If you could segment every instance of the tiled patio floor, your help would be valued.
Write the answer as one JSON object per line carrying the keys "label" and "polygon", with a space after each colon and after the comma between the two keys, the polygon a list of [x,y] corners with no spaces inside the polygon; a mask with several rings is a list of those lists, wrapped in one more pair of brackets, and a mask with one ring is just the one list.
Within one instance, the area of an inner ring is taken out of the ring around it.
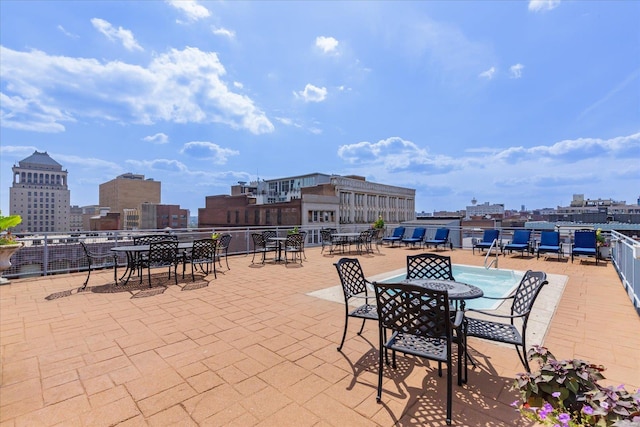
{"label": "tiled patio floor", "polygon": [[[359,338],[356,322],[351,323],[343,351],[336,351],[343,327],[344,307],[340,304],[306,294],[339,284],[333,263],[341,256],[321,254],[319,248],[307,248],[307,260],[301,265],[251,265],[251,256],[230,257],[230,270],[209,278],[209,286],[182,289],[190,278],[159,293],[109,292],[113,271],[92,272],[90,292],[76,293],[86,275],[74,274],[16,280],[0,288],[0,426],[223,425],[299,426],[444,425],[446,379],[438,377],[434,366],[401,356],[396,370],[386,369],[382,404],[376,404],[377,358],[377,326],[369,323]],[[612,384],[625,383],[630,390],[640,387],[640,320],[627,297],[611,263],[539,261],[531,257],[501,256],[499,268],[540,270],[569,277],[544,343],[559,358],[577,357],[605,365],[607,381]],[[517,397],[509,388],[521,367],[514,349],[470,338],[471,352],[480,365],[470,372],[468,385],[454,386],[453,425],[476,426],[527,425],[509,405]],[[416,254],[417,250],[383,247],[381,254],[359,256],[367,277],[404,267],[407,254]],[[442,251],[459,264],[482,265],[484,257],[465,250]],[[47,301],[47,295],[61,296]],[[58,294],[72,290],[72,295]]]}

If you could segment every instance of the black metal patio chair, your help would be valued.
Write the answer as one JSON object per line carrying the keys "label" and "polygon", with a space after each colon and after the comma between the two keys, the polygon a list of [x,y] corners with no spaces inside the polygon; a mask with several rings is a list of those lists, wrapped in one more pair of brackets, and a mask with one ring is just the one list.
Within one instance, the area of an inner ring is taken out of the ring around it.
{"label": "black metal patio chair", "polygon": [[[171,270],[174,269],[174,281],[177,286],[177,265],[182,261],[183,257],[178,251],[178,240],[165,240],[163,241],[150,243],[150,247],[146,256],[140,260],[141,268],[148,268],[148,273],[149,287],[152,287],[151,278],[151,268],[168,267],[169,279],[171,278]],[[142,275],[140,278],[140,284],[142,281]]]}
{"label": "black metal patio chair", "polygon": [[[81,289],[83,290],[87,287],[93,266],[109,267],[113,267],[115,263],[115,259],[114,254],[110,253],[106,254],[101,254],[94,252],[90,250],[85,242],[79,242],[83,250],[85,259],[87,260],[88,266],[88,273],[85,281]],[[103,262],[106,260],[110,260],[110,262]]]}
{"label": "black metal patio chair", "polygon": [[303,236],[299,233],[288,234],[287,236],[282,249],[284,253],[285,264],[289,263],[289,256],[291,256],[291,261],[295,262],[299,259],[302,264],[303,250],[304,250],[303,243]]}
{"label": "black metal patio chair", "polygon": [[226,265],[228,270],[230,270],[228,259],[228,252],[231,240],[232,240],[232,234],[226,233],[220,236],[217,243],[216,248],[216,252],[215,256],[221,269],[222,267],[221,260],[224,256]]}
{"label": "black metal patio chair", "polygon": [[[527,349],[526,342],[526,329],[533,305],[543,286],[548,283],[544,272],[528,270],[525,274],[513,295],[504,298],[482,297],[487,299],[498,300],[512,300],[510,314],[506,315],[470,308],[466,309],[466,313],[478,313],[488,317],[482,318],[471,317],[465,314],[465,322],[466,336],[479,338],[514,345],[521,361],[527,372],[531,372],[526,356]],[[518,318],[520,326],[515,323]],[[504,323],[508,319],[510,323]],[[488,319],[497,319],[495,321]]]}
{"label": "black metal patio chair", "polygon": [[216,264],[215,260],[219,239],[213,239],[209,238],[205,239],[194,240],[192,248],[184,254],[183,265],[183,277],[184,279],[185,265],[187,263],[191,264],[191,270],[192,280],[195,281],[195,271],[199,268],[201,272],[207,276],[211,270],[214,274],[214,278],[217,278]]}
{"label": "black metal patio chair", "polygon": [[[378,373],[377,402],[381,402],[383,371],[383,351],[392,350],[392,367],[396,369],[396,351],[438,362],[438,374],[442,377],[442,364],[446,364],[447,374],[447,394],[446,423],[451,425],[452,413],[452,344],[457,343],[458,385],[462,385],[462,364],[465,357],[463,341],[455,339],[454,330],[461,330],[464,314],[459,310],[452,321],[447,291],[434,290],[415,285],[395,283],[374,283],[379,323],[379,369]],[[391,331],[392,335],[387,341],[386,337],[387,331]]]}
{"label": "black metal patio chair", "polygon": [[424,278],[440,280],[455,280],[452,271],[451,257],[430,253],[424,253],[420,254],[407,256],[407,279],[419,279]]}
{"label": "black metal patio chair", "polygon": [[254,262],[256,253],[260,253],[262,258],[262,264],[266,263],[265,262],[267,253],[271,252],[275,253],[278,249],[274,246],[269,246],[267,245],[263,235],[260,233],[252,233],[253,246],[253,250],[252,265]]}
{"label": "black metal patio chair", "polygon": [[[338,262],[334,263],[340,279],[345,303],[345,323],[342,338],[337,350],[341,352],[345,339],[348,326],[348,320],[350,317],[362,319],[362,325],[358,333],[360,336],[364,328],[366,320],[377,320],[378,316],[377,310],[374,301],[376,296],[368,294],[372,288],[372,284],[365,277],[361,266],[357,258],[341,258]],[[358,307],[352,307],[351,304],[357,302]]]}

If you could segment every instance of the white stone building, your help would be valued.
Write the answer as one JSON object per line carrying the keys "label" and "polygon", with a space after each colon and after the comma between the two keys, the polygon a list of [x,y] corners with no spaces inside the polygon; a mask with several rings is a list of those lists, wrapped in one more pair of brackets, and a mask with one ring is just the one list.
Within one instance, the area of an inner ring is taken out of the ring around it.
{"label": "white stone building", "polygon": [[65,233],[70,231],[70,193],[67,182],[67,171],[63,170],[62,166],[50,157],[47,152],[41,152],[35,151],[32,155],[20,161],[12,168],[13,174],[13,182],[10,191],[10,214],[19,214],[22,218],[22,223],[15,227],[14,231],[18,233],[23,232],[37,233],[42,232],[61,232]]}

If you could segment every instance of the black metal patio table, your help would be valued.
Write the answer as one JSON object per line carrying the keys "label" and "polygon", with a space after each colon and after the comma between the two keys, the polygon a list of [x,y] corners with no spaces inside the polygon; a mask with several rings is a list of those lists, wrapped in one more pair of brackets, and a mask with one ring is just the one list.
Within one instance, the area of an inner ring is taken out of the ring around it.
{"label": "black metal patio table", "polygon": [[483,290],[476,286],[460,282],[447,280],[440,280],[425,278],[421,278],[419,279],[405,279],[400,282],[415,285],[434,290],[446,290],[448,293],[449,299],[455,301],[456,305],[460,302],[460,309],[464,310],[466,300],[474,299],[482,297],[484,295]]}
{"label": "black metal patio table", "polygon": [[[136,270],[138,266],[138,261],[140,254],[150,251],[150,247],[149,243],[144,245],[137,245],[117,246],[110,249],[114,254],[114,281],[116,286],[121,285],[123,286],[127,284],[134,270]],[[127,258],[125,270],[122,276],[118,279],[118,264],[117,260],[120,253],[125,253]],[[193,246],[193,242],[178,242],[178,249],[183,251],[190,250]]]}

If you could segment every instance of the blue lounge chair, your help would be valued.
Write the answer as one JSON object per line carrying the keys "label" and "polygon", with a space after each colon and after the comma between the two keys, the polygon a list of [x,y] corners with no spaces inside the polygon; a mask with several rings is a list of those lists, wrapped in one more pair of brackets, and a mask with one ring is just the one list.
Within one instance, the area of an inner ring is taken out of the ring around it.
{"label": "blue lounge chair", "polygon": [[599,259],[596,240],[596,232],[589,230],[577,230],[574,234],[574,242],[572,247],[571,256],[572,263],[574,259],[574,255],[591,256],[596,257],[596,266],[598,263],[598,259]]}
{"label": "blue lounge chair", "polygon": [[558,259],[560,259],[563,252],[562,248],[562,244],[560,241],[560,233],[556,231],[542,231],[540,244],[537,249],[537,258],[539,259],[541,253],[558,253]]}
{"label": "blue lounge chair", "polygon": [[[499,237],[499,230],[494,229],[484,230],[482,241],[475,243],[472,249],[472,253],[475,253],[475,249],[477,248],[483,251],[490,248]],[[498,244],[496,241],[495,247],[498,248]]]}
{"label": "blue lounge chair", "polygon": [[407,246],[410,244],[415,247],[416,242],[420,245],[422,242],[426,233],[426,228],[422,227],[416,227],[413,231],[412,237],[404,238],[401,241]]}
{"label": "blue lounge chair", "polygon": [[437,228],[434,238],[429,240],[425,240],[424,243],[426,247],[431,247],[429,246],[434,245],[436,249],[440,245],[444,245],[448,244],[452,250],[452,245],[449,241],[449,228]]}
{"label": "blue lounge chair", "polygon": [[529,254],[531,253],[530,242],[531,230],[515,230],[513,236],[512,241],[508,244],[503,247],[502,252],[506,257],[506,251],[512,252],[513,251],[519,251],[523,257],[525,250]]}
{"label": "blue lounge chair", "polygon": [[396,242],[400,242],[404,236],[405,228],[406,227],[401,226],[396,228],[395,228],[391,236],[384,237],[381,242],[383,242],[391,243],[392,247],[395,243]]}

